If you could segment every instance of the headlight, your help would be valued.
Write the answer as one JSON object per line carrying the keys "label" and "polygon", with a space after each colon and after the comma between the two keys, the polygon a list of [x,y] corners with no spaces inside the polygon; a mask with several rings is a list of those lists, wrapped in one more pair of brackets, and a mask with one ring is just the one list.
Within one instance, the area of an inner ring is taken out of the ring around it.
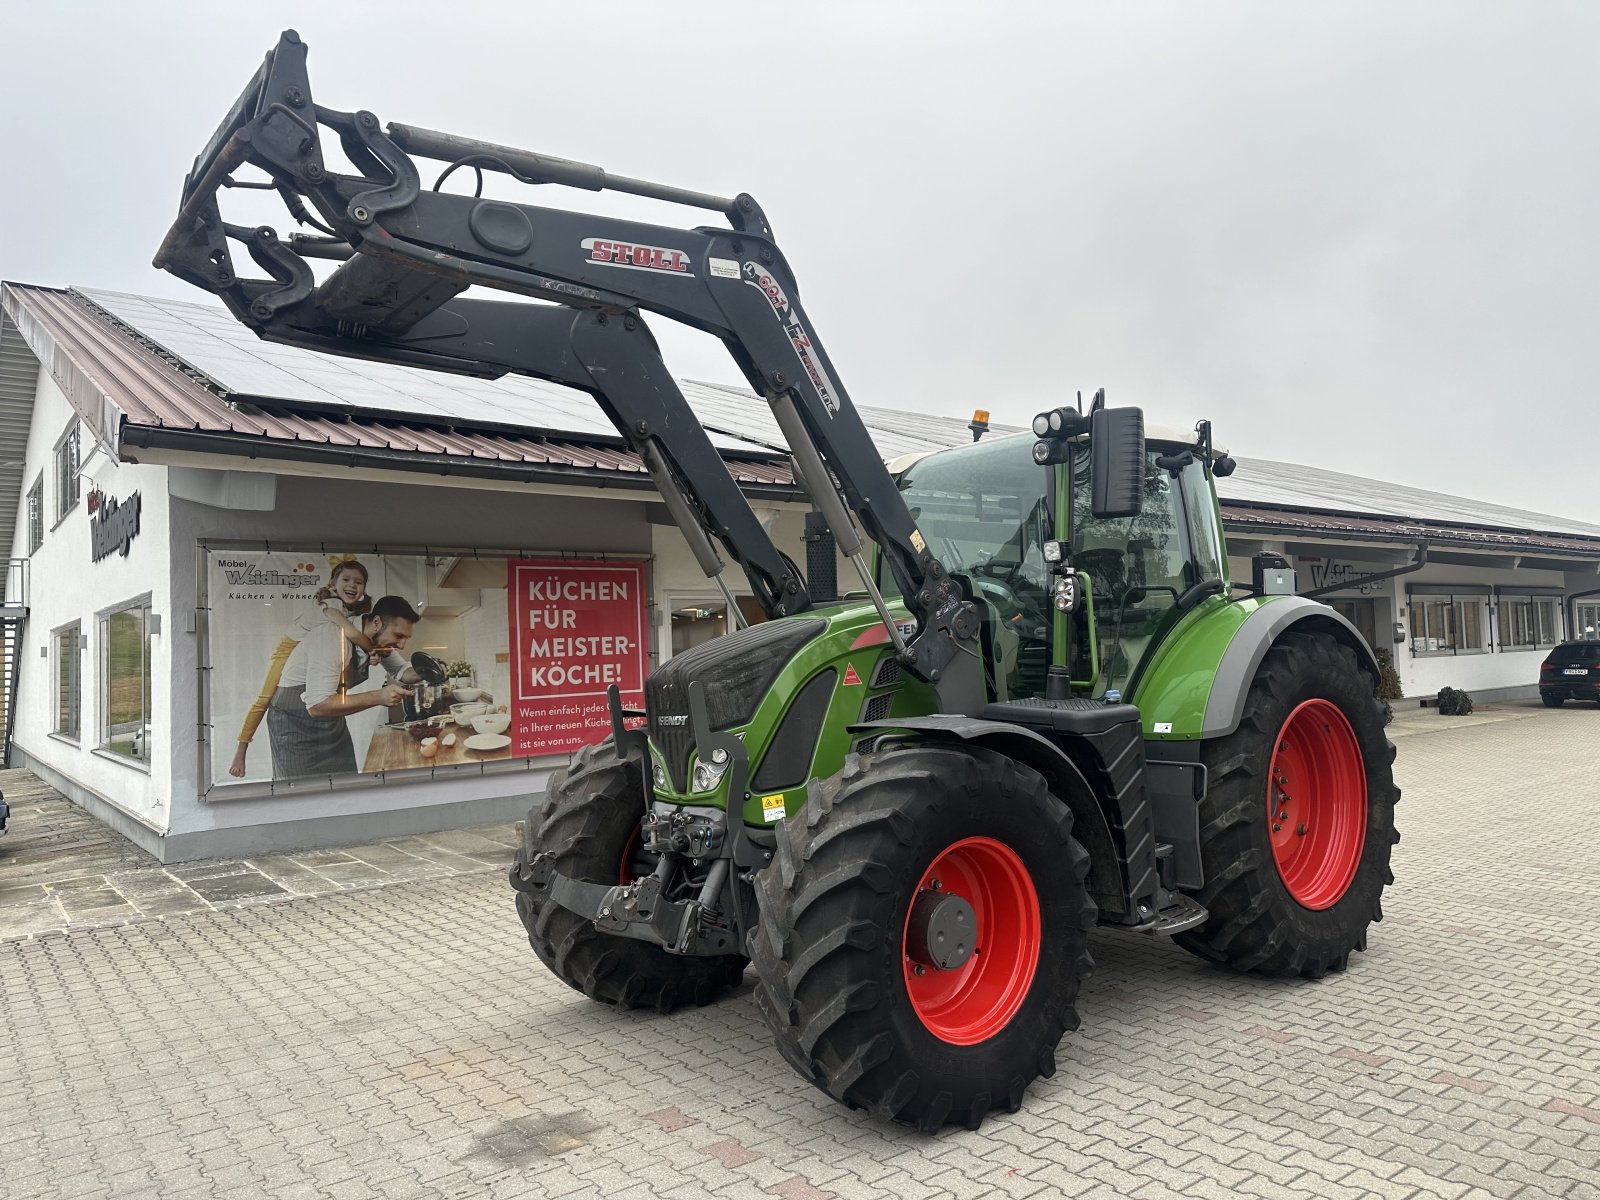
{"label": "headlight", "polygon": [[667,777],[661,761],[652,756],[652,776],[653,786],[658,790],[668,790],[668,785]]}
{"label": "headlight", "polygon": [[1053,598],[1054,606],[1059,612],[1070,613],[1074,611],[1077,601],[1077,581],[1075,576],[1069,575],[1057,580],[1053,589]]}
{"label": "headlight", "polygon": [[728,769],[730,764],[726,751],[716,750],[708,757],[697,762],[692,773],[691,791],[697,793],[711,792],[717,788]]}

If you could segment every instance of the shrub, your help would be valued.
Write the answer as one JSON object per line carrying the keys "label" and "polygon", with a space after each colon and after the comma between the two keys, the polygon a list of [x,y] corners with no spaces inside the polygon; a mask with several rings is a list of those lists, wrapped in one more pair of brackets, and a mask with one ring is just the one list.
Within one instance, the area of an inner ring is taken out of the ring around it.
{"label": "shrub", "polygon": [[1462,690],[1446,687],[1440,690],[1437,695],[1437,706],[1441,715],[1449,716],[1470,714],[1474,707],[1472,699],[1469,694]]}
{"label": "shrub", "polygon": [[1392,651],[1381,647],[1375,653],[1380,672],[1378,685],[1375,694],[1378,699],[1384,701],[1392,701],[1402,699],[1403,695],[1400,680],[1394,662]]}

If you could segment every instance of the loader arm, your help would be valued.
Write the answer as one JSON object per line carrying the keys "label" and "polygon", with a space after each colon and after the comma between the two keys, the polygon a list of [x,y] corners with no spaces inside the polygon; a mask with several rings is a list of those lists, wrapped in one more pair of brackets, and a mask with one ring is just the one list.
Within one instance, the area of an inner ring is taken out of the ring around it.
{"label": "loader arm", "polygon": [[[967,580],[949,575],[926,543],[837,376],[800,301],[796,282],[758,205],[748,195],[726,198],[610,175],[597,167],[399,124],[382,128],[373,113],[335,111],[312,102],[304,43],[291,30],[284,34],[196,161],[185,183],[179,215],[156,256],[155,265],[220,296],[234,314],[264,338],[323,351],[488,377],[514,372],[568,384],[593,394],[626,442],[641,455],[693,547],[714,536],[745,571],[769,616],[793,614],[811,606],[802,580],[771,543],[670,375],[639,313],[656,313],[720,337],[756,391],[765,398],[791,447],[798,476],[861,571],[905,667],[938,688],[944,712],[974,712],[985,702],[978,615]],[[501,171],[525,183],[625,192],[718,212],[729,228],[679,228],[459,194],[424,188],[413,155],[464,168]],[[226,224],[217,201],[221,187],[253,185],[232,175],[245,164],[264,171],[295,217],[326,235],[279,238],[273,230]],[[851,517],[879,546],[917,624],[909,640],[896,625],[865,566]],[[332,131],[358,174],[338,174],[323,161],[323,130]],[[513,292],[548,304],[477,300],[460,294],[473,285]],[[269,278],[242,278],[234,271],[233,243],[241,244]],[[310,268],[313,259],[332,259],[339,265],[320,283]]]}

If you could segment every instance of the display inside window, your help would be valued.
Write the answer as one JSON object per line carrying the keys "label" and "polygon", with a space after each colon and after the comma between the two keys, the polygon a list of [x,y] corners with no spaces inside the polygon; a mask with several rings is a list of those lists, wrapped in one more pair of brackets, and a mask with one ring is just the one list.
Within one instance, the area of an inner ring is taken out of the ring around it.
{"label": "display inside window", "polygon": [[515,559],[480,555],[391,555],[352,551],[207,550],[208,713],[212,784],[436,770],[571,753],[609,732],[608,687],[618,686],[625,706],[641,708],[650,648],[645,564],[635,561]]}
{"label": "display inside window", "polygon": [[1559,602],[1556,597],[1528,597],[1506,596],[1501,598],[1499,606],[1500,644],[1505,649],[1529,649],[1553,646],[1561,641],[1561,622]]}
{"label": "display inside window", "polygon": [[54,632],[52,636],[52,652],[55,700],[53,730],[56,734],[76,739],[79,735],[81,698],[80,627],[74,624]]}
{"label": "display inside window", "polygon": [[1414,655],[1476,653],[1484,652],[1485,601],[1478,596],[1412,596],[1410,603],[1411,650]]}
{"label": "display inside window", "polygon": [[103,693],[101,699],[102,726],[100,746],[107,752],[140,761],[146,760],[149,752],[151,696],[150,643],[150,609],[148,603],[137,603],[102,616],[99,633]]}

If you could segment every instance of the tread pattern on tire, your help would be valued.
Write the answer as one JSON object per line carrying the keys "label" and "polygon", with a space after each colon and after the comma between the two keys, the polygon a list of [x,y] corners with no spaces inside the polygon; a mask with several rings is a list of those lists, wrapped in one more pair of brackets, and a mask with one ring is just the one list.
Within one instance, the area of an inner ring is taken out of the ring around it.
{"label": "tread pattern on tire", "polygon": [[[994,1108],[1016,1111],[1030,1082],[1055,1073],[1055,1049],[1064,1033],[1077,1028],[1076,996],[1092,965],[1085,938],[1097,914],[1084,886],[1089,856],[1072,836],[1071,812],[1051,797],[1041,776],[1001,754],[973,747],[926,742],[849,759],[841,774],[815,784],[803,811],[779,826],[775,862],[756,877],[762,919],[746,946],[758,974],[757,1002],[785,1059],[808,1081],[849,1106],[934,1131],[952,1120],[974,1130]],[[983,1046],[945,1049],[978,1051],[1006,1037],[1032,1005],[1036,1038],[1003,1070],[1003,1080],[963,1084],[909,1056],[889,1011],[904,997],[899,937],[881,916],[920,875],[890,865],[896,853],[908,859],[921,821],[951,807],[1037,806],[1042,817],[1032,835],[1040,845],[1060,845],[1063,893],[1073,897],[1072,910],[1046,920],[1045,937],[1060,942],[1056,982],[1039,977],[1017,1019]]]}
{"label": "tread pattern on tire", "polygon": [[[1315,978],[1346,969],[1351,951],[1366,950],[1368,925],[1382,919],[1381,893],[1394,879],[1390,866],[1391,848],[1400,838],[1394,826],[1394,808],[1401,797],[1390,770],[1396,749],[1384,734],[1382,710],[1353,651],[1325,633],[1289,633],[1269,650],[1250,689],[1239,730],[1204,746],[1202,754],[1208,770],[1208,791],[1201,807],[1201,848],[1206,884],[1191,894],[1211,913],[1207,923],[1173,939],[1209,962],[1268,975]],[[1365,760],[1368,796],[1368,829],[1357,873],[1344,897],[1329,909],[1316,912],[1301,907],[1284,887],[1267,839],[1266,790],[1273,749],[1280,731],[1281,717],[1309,687],[1337,702],[1353,726]]]}
{"label": "tread pattern on tire", "polygon": [[[515,903],[533,949],[554,974],[589,998],[624,1009],[649,1008],[665,1013],[687,1004],[706,1005],[741,981],[746,960],[741,956],[704,957],[675,955],[649,943],[598,932],[593,924],[546,898],[518,890]],[[511,869],[515,874],[536,852],[552,851],[557,869],[567,876],[590,882],[614,883],[631,834],[643,811],[642,780],[636,765],[619,758],[610,739],[581,749],[569,768],[552,776],[543,799],[530,810],[524,828],[524,844]]]}

